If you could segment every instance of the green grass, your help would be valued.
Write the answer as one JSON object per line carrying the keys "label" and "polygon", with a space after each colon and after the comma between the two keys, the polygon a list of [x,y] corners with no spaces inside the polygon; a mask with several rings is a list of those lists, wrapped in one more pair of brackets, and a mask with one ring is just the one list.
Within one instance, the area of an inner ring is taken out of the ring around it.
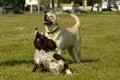
{"label": "green grass", "polygon": [[[80,31],[82,38],[82,44],[81,63],[77,64],[78,63],[71,63],[69,64],[71,71],[72,69],[73,74],[72,76],[62,75],[64,74],[57,75],[52,73],[46,72],[41,72],[43,73],[38,72],[32,73],[31,71],[33,67],[33,61],[34,49],[33,45],[34,35],[34,31],[35,27],[38,27],[41,31],[45,32],[45,29],[43,23],[43,15],[33,14],[34,15],[29,14],[17,15],[0,15],[0,80],[120,80],[120,29],[120,14],[118,13],[100,13],[96,14],[92,13],[94,14],[77,14],[79,17],[81,21],[81,27]],[[70,27],[76,22],[68,15],[58,15],[61,20],[61,21],[60,25],[65,28],[66,27]],[[69,55],[68,55],[66,51],[63,52],[65,53],[63,53],[65,57],[70,63],[71,59]]]}

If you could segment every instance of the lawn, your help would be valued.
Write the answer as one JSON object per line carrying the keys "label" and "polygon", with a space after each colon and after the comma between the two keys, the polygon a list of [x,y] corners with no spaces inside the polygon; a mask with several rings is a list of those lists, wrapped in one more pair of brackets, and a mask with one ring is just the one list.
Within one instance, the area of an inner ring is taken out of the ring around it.
{"label": "lawn", "polygon": [[[86,14],[77,14],[79,17],[81,21],[81,26],[80,31],[82,39],[81,63],[71,63],[71,59],[69,55],[66,51],[63,52],[63,56],[68,60],[70,69],[72,70],[73,74],[72,76],[68,76],[63,74],[57,75],[52,73],[46,72],[38,72],[32,73],[33,63],[34,48],[33,46],[34,34],[34,30],[37,26],[40,30],[40,31],[45,32],[45,28],[43,24],[43,15],[41,14],[36,14],[30,15],[32,14],[12,15],[0,15],[0,80],[120,80],[120,14],[118,13],[97,13],[99,14],[94,13],[90,14]],[[57,15],[61,21],[60,25],[64,28],[67,27],[71,27],[75,22],[69,15],[65,14],[61,15]]]}

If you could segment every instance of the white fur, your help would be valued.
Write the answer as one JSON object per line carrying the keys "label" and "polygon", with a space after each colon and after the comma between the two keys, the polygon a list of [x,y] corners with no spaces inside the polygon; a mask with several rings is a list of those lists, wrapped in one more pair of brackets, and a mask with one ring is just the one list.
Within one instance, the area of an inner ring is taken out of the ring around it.
{"label": "white fur", "polygon": [[68,75],[72,75],[71,71],[68,69],[66,71],[67,76]]}
{"label": "white fur", "polygon": [[[80,58],[81,46],[81,40],[80,36],[79,32],[80,33],[79,31],[80,21],[78,17],[74,14],[70,14],[70,16],[74,18],[76,20],[76,24],[72,27],[64,29],[63,30],[60,26],[59,28],[59,25],[53,25],[55,24],[48,26],[50,25],[46,25],[45,27],[46,31],[46,34],[45,35],[49,38],[55,41],[57,46],[58,54],[62,54],[61,53],[63,49],[67,49],[72,58],[73,62],[74,62],[76,61],[75,54],[72,52],[74,52],[73,49],[73,47],[76,53],[77,59],[77,62],[80,62]],[[50,17],[49,19],[54,23],[55,23],[55,19],[57,19],[55,14],[49,13],[47,13],[48,17]],[[58,27],[58,30],[55,32],[51,34],[48,34],[48,32],[51,32],[56,28]],[[49,16],[53,16],[52,18]]]}
{"label": "white fur", "polygon": [[[40,51],[36,49],[35,48],[34,60],[35,64],[41,64],[42,63],[45,69],[48,71],[52,72],[56,74],[60,74],[64,68],[64,63],[66,63],[62,60],[58,60],[54,59],[53,54],[54,56],[54,52],[51,51],[47,52],[43,51],[45,50],[40,50]],[[70,71],[69,74],[68,71],[65,71],[67,75],[68,74],[68,76],[71,71],[69,69],[66,69]],[[72,74],[72,73],[71,72],[71,74]]]}

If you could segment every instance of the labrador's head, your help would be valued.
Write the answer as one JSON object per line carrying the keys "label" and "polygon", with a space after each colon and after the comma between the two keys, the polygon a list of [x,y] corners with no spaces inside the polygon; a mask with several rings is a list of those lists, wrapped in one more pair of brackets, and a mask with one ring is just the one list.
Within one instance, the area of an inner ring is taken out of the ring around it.
{"label": "labrador's head", "polygon": [[50,12],[45,12],[44,15],[44,24],[47,25],[58,25],[60,21],[58,19],[54,13]]}

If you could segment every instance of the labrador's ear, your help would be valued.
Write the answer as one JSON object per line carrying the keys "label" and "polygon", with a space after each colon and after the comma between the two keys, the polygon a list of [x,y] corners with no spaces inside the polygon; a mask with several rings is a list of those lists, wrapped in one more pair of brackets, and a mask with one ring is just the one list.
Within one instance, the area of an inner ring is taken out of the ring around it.
{"label": "labrador's ear", "polygon": [[56,18],[55,23],[55,25],[59,25],[60,21],[61,23],[60,19]]}

